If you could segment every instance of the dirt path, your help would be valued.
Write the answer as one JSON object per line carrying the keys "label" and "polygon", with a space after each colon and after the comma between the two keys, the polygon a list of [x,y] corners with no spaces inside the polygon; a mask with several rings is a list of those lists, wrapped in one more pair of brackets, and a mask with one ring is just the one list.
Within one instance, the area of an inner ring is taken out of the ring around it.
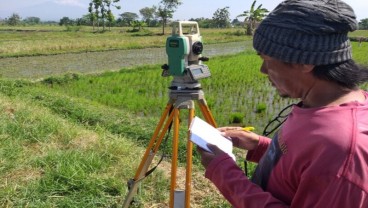
{"label": "dirt path", "polygon": [[[11,58],[0,58],[0,77],[9,78],[14,78],[37,79],[50,76],[64,74],[68,72],[85,73],[95,73],[112,70],[111,71],[119,70],[124,67],[152,64],[163,64],[167,62],[167,56],[164,48],[149,48],[147,49],[121,50],[101,52],[90,52],[74,54],[67,54],[42,56]],[[240,52],[247,48],[251,47],[251,42],[236,42],[232,43],[228,43],[205,45],[203,55],[210,58],[214,56],[221,55],[231,54]]]}

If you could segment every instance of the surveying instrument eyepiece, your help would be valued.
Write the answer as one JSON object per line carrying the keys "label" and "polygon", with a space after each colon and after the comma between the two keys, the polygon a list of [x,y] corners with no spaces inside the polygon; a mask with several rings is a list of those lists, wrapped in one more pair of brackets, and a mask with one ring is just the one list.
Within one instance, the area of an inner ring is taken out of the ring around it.
{"label": "surveying instrument eyepiece", "polygon": [[186,167],[185,190],[178,190],[178,186],[176,180],[177,176],[178,154],[180,109],[188,109],[188,129],[195,115],[195,100],[204,118],[208,123],[215,127],[217,126],[204,97],[204,93],[198,80],[210,77],[211,73],[207,65],[202,64],[203,61],[207,61],[208,57],[202,57],[203,47],[202,39],[197,22],[191,21],[179,21],[173,23],[171,36],[167,37],[166,44],[166,51],[168,58],[168,64],[164,64],[161,68],[163,69],[161,76],[166,77],[173,77],[169,90],[169,100],[163,113],[157,125],[136,172],[134,178],[128,181],[128,193],[123,204],[123,208],[128,208],[133,201],[133,197],[137,194],[139,183],[155,169],[148,170],[166,134],[172,125],[173,127],[171,165],[171,175],[169,208],[190,208],[191,179],[193,143],[189,140],[190,134],[188,130],[186,145]]}

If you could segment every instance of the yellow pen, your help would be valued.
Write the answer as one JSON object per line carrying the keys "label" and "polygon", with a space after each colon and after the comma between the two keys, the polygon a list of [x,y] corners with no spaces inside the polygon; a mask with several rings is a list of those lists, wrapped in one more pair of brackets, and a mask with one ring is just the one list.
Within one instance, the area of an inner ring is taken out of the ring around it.
{"label": "yellow pen", "polygon": [[251,126],[246,126],[248,127],[243,127],[242,130],[245,131],[249,131],[247,132],[251,131],[254,131],[255,129],[255,128]]}

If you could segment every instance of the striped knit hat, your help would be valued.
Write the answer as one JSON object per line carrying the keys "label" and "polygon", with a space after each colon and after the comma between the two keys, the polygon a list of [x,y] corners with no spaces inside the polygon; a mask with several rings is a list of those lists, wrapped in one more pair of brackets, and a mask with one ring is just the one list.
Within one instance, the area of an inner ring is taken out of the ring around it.
{"label": "striped knit hat", "polygon": [[261,23],[255,32],[253,40],[253,46],[258,52],[277,59],[290,63],[294,63],[318,65],[324,65],[342,62],[352,58],[351,47],[350,42],[347,35],[349,31],[353,31],[357,29],[357,21],[353,9],[348,5],[342,1],[338,0],[286,0],[277,6]]}

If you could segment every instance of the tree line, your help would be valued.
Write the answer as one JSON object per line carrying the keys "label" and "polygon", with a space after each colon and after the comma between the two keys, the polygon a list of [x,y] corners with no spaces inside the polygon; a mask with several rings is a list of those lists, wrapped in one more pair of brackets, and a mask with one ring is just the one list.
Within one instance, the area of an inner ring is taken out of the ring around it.
{"label": "tree line", "polygon": [[[102,27],[103,32],[106,28],[104,27],[125,27],[129,26],[133,27],[133,30],[139,30],[144,27],[157,27],[162,26],[164,34],[165,27],[172,19],[174,13],[181,2],[180,0],[162,0],[158,6],[145,7],[139,10],[139,14],[132,12],[123,12],[116,18],[111,11],[111,7],[115,7],[117,9],[121,9],[115,4],[120,0],[92,0],[89,5],[87,14],[83,15],[81,18],[73,19],[66,17],[61,18],[58,22],[53,22],[56,24],[68,26],[72,25],[81,26],[83,25],[92,26],[98,30]],[[236,18],[231,21],[230,16],[229,7],[218,8],[213,14],[211,19],[203,17],[197,18],[190,18],[189,21],[197,21],[202,28],[225,28],[235,26],[243,26],[244,22],[240,21]],[[28,17],[22,21],[21,17],[17,14],[14,14],[5,20],[5,24],[12,25],[23,25],[42,24],[43,22],[37,17]],[[260,11],[252,9],[239,15],[239,17],[245,17],[246,20],[251,20],[253,25],[256,20],[261,20],[268,11],[266,9],[262,10],[261,15],[254,15],[254,11]]]}

